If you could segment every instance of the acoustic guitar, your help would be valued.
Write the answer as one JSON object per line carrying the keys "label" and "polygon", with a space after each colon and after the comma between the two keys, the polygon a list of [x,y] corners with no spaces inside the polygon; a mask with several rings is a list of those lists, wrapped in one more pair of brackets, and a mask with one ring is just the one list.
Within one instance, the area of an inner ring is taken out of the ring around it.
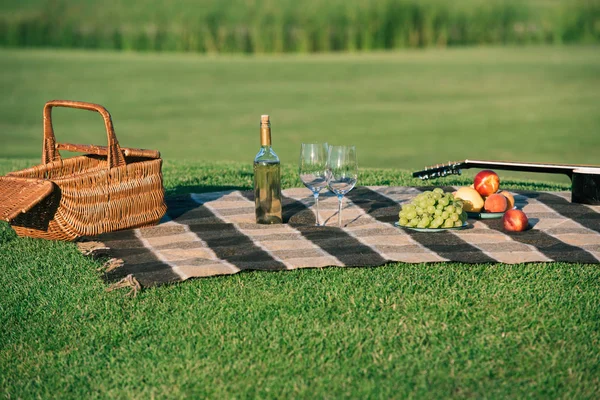
{"label": "acoustic guitar", "polygon": [[462,169],[478,168],[540,173],[563,174],[568,176],[571,180],[572,186],[571,190],[572,194],[572,202],[577,203],[595,205],[600,205],[600,166],[568,164],[534,163],[495,161],[469,160],[468,159],[460,161],[451,161],[445,164],[438,164],[413,173],[413,176],[424,180],[444,177],[450,175],[460,175]]}

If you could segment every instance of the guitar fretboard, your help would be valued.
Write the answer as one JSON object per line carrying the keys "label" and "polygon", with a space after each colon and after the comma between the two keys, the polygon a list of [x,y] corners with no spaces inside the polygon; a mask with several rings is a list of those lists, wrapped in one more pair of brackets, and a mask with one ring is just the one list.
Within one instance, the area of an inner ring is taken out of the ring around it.
{"label": "guitar fretboard", "polygon": [[450,162],[446,164],[427,167],[426,169],[413,173],[413,177],[419,177],[422,179],[426,179],[442,177],[452,174],[460,174],[460,169],[479,168],[485,169],[485,168],[523,172],[549,173],[564,174],[571,178],[573,177],[573,171],[581,168],[594,170],[600,172],[600,167],[592,165],[570,164],[532,163],[497,161],[467,160],[456,162]]}
{"label": "guitar fretboard", "polygon": [[508,162],[499,161],[465,160],[463,168],[492,168],[504,170],[524,172],[555,173],[565,174],[571,178],[574,169],[585,167],[593,167],[591,166],[563,164],[531,163]]}

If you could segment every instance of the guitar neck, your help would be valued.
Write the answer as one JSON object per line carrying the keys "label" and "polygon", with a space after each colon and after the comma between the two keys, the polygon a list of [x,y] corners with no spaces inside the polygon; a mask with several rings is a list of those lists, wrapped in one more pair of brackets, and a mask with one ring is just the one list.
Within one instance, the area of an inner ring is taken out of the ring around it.
{"label": "guitar neck", "polygon": [[572,179],[575,171],[579,169],[584,169],[590,173],[600,174],[600,166],[573,164],[526,163],[522,162],[491,161],[475,160],[467,160],[469,159],[458,162],[451,161],[446,164],[438,164],[413,173],[413,177],[417,177],[424,180],[443,177],[454,174],[460,174],[462,169],[476,168],[485,169],[505,170],[523,172],[549,173],[562,174],[566,175]]}
{"label": "guitar neck", "polygon": [[586,168],[595,166],[588,165],[560,164],[532,163],[511,162],[497,161],[465,160],[461,165],[464,169],[473,168],[490,168],[504,170],[526,172],[551,173],[564,174],[571,177],[573,173],[573,170],[584,167]]}

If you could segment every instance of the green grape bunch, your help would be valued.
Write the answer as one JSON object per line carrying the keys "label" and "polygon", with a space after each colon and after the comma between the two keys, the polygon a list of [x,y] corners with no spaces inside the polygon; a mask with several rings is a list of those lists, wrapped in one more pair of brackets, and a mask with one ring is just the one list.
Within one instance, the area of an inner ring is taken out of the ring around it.
{"label": "green grape bunch", "polygon": [[463,202],[459,199],[455,199],[452,193],[446,193],[440,188],[436,188],[432,191],[426,191],[418,195],[412,200],[410,204],[404,204],[399,214],[399,226],[415,228],[432,228],[430,229],[461,227],[467,221],[467,215],[463,208]]}

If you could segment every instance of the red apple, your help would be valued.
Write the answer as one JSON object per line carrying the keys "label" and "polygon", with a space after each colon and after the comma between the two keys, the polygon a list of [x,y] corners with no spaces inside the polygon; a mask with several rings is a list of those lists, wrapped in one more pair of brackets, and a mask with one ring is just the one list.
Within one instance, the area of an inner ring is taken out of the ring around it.
{"label": "red apple", "polygon": [[480,195],[484,197],[489,196],[497,192],[499,188],[500,182],[498,175],[494,171],[488,170],[483,170],[476,175],[474,179],[474,188],[478,191]]}
{"label": "red apple", "polygon": [[504,229],[508,231],[517,232],[524,231],[528,226],[528,219],[525,213],[520,210],[513,209],[506,211],[503,217],[503,223]]}
{"label": "red apple", "polygon": [[499,212],[503,212],[507,210],[508,204],[507,198],[501,194],[492,194],[486,198],[484,205],[484,209],[488,212],[493,212],[491,213]]}

